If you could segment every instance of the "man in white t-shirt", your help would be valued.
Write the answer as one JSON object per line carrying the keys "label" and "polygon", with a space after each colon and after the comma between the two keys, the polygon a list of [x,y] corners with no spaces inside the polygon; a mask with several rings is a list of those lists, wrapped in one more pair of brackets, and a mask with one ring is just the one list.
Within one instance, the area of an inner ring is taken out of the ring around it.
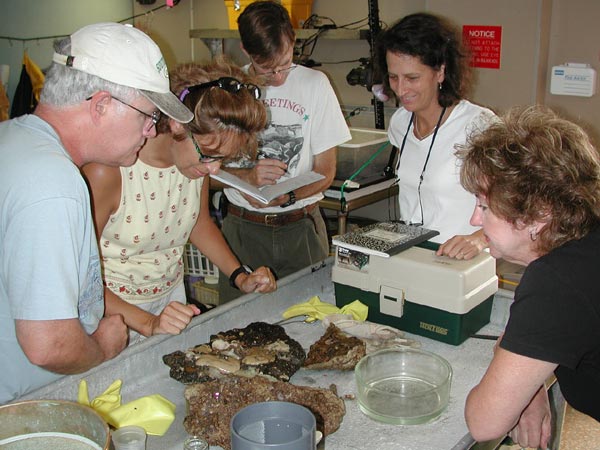
{"label": "man in white t-shirt", "polygon": [[[286,193],[265,205],[232,188],[223,189],[230,204],[223,225],[223,233],[232,249],[243,263],[255,267],[268,265],[280,278],[328,257],[329,247],[325,224],[317,204],[323,197],[322,193],[333,181],[336,170],[336,147],[351,138],[338,101],[326,76],[321,72],[293,64],[295,36],[288,12],[279,2],[263,1],[249,4],[237,20],[243,49],[250,59],[248,72],[261,78],[266,86],[262,99],[269,112],[270,121],[259,140],[259,159],[246,168],[225,168],[254,186],[272,185],[312,170],[324,176],[321,180]],[[242,294],[233,288],[236,274],[230,280],[221,275],[219,283],[220,304]]]}
{"label": "man in white t-shirt", "polygon": [[9,402],[55,380],[64,374],[81,373],[119,354],[127,343],[127,328],[121,315],[104,317],[103,290],[97,246],[88,190],[78,168],[89,162],[128,166],[135,162],[138,152],[147,139],[157,136],[155,126],[162,112],[181,122],[189,122],[194,115],[170,92],[167,68],[159,48],[146,34],[132,27],[114,23],[101,23],[84,27],[56,44],[52,66],[47,75],[39,103],[34,113],[0,123],[0,294],[0,404]]}

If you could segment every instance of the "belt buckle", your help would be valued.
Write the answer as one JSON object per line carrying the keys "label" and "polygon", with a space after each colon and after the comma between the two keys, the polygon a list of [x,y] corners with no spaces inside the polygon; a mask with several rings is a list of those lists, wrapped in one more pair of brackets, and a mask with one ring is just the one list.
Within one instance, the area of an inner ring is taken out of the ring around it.
{"label": "belt buckle", "polygon": [[265,225],[273,226],[278,225],[278,214],[272,213],[270,214],[265,214],[264,217],[264,221]]}

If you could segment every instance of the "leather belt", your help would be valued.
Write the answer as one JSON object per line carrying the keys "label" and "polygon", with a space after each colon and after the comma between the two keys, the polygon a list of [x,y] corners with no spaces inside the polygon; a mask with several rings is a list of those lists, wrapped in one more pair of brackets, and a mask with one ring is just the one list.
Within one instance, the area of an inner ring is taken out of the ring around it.
{"label": "leather belt", "polygon": [[308,217],[312,219],[312,213],[317,206],[317,202],[302,208],[287,212],[279,213],[261,213],[253,211],[231,204],[228,205],[228,214],[253,222],[268,226],[278,227],[295,222]]}

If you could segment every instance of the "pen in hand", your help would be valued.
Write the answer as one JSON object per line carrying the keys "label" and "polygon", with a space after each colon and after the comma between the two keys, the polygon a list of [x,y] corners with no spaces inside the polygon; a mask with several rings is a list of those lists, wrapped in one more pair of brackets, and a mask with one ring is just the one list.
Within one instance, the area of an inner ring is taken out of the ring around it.
{"label": "pen in hand", "polygon": [[[257,156],[257,160],[260,159],[271,159],[286,163],[282,160],[269,155],[263,151],[259,150],[258,149]],[[287,163],[285,169],[283,169],[285,175],[289,175],[289,174]]]}

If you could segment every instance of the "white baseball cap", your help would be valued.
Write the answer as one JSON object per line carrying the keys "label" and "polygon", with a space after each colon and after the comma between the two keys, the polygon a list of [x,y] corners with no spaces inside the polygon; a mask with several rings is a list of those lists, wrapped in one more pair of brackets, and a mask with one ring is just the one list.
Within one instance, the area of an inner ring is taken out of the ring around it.
{"label": "white baseball cap", "polygon": [[130,25],[109,22],[93,24],[83,27],[71,35],[71,55],[62,55],[55,52],[52,61],[99,77],[114,83],[138,89],[142,95],[152,102],[160,111],[179,122],[188,123],[194,118],[193,114],[170,90],[168,71],[165,61],[159,48],[148,35]]}

